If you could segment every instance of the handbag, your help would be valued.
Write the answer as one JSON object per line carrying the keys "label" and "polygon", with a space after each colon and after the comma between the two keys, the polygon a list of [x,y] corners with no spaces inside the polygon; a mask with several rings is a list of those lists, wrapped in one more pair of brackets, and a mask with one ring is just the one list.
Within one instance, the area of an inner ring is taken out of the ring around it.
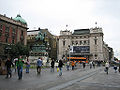
{"label": "handbag", "polygon": [[59,72],[59,68],[57,68],[57,72]]}

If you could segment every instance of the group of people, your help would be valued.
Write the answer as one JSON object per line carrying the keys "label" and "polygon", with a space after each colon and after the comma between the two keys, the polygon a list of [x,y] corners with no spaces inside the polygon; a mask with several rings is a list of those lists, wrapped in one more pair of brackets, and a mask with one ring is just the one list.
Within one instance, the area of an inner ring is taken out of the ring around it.
{"label": "group of people", "polygon": [[[57,71],[59,71],[59,76],[63,75],[62,74],[62,68],[64,64],[63,64],[62,60],[59,60],[59,62],[57,66],[55,67],[57,67]],[[54,58],[51,62],[51,72],[54,72],[55,61]]]}
{"label": "group of people", "polygon": [[[42,59],[43,58],[39,58],[37,61],[37,73],[40,74],[41,72],[41,68],[43,64]],[[63,64],[62,60],[59,60],[58,66],[57,66],[59,69],[59,76],[63,75],[62,74],[62,68],[64,64]],[[49,71],[54,72],[55,61],[56,60],[52,59],[51,64],[51,70]]]}
{"label": "group of people", "polygon": [[[12,62],[9,57],[8,59],[7,57],[7,60],[5,64],[7,72],[6,78],[12,77],[12,73],[11,66],[15,67],[15,73],[17,70],[18,76],[19,81],[21,78],[22,80],[23,66],[24,62],[26,65],[26,73],[29,73],[30,63],[27,57],[27,61],[25,63],[24,60],[21,55],[20,57],[19,55],[19,58],[15,59],[14,60],[14,65]],[[43,61],[41,57],[39,58],[38,58],[37,62],[36,66],[37,64],[37,73],[40,74],[41,73],[41,69],[43,64]],[[68,71],[71,65],[72,69],[73,71],[76,65],[76,62],[74,61],[67,61],[66,64],[66,68]],[[59,68],[58,72],[59,70],[59,76],[63,75],[62,74],[62,68],[64,64],[63,64],[62,60],[59,60],[57,67],[58,70]],[[53,58],[51,62],[51,67],[50,71],[53,72],[54,72],[55,61]],[[107,63],[106,61],[105,66],[105,71],[108,75],[109,66],[110,66],[108,61]],[[95,63],[91,61],[89,62],[90,70],[92,67],[95,68]],[[86,64],[87,63],[83,62],[83,68],[85,68]],[[116,73],[117,67],[117,66],[114,66],[115,71]],[[120,70],[120,67],[119,68]]]}
{"label": "group of people", "polygon": [[[19,81],[21,79],[22,79],[23,65],[25,63],[23,58],[21,57],[23,56],[19,56],[19,58],[16,58],[14,61],[14,65],[13,62],[9,59],[11,58],[7,58],[7,60],[5,64],[7,72],[6,78],[10,78],[9,77],[11,78],[12,76],[12,72],[11,68],[12,66],[15,67],[15,73],[17,70],[18,76]],[[27,57],[26,68],[26,73],[30,73],[29,72],[30,63]]]}
{"label": "group of people", "polygon": [[[105,71],[108,75],[108,72],[110,65],[108,61],[105,63]],[[115,73],[117,73],[117,69],[120,73],[120,64],[118,69],[117,64],[116,66],[115,64],[113,68],[115,71]]]}

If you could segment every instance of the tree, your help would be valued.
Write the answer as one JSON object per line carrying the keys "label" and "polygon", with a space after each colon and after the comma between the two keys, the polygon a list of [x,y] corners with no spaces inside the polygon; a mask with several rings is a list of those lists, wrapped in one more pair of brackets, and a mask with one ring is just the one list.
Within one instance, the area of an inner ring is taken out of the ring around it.
{"label": "tree", "polygon": [[7,52],[11,58],[19,57],[20,55],[24,55],[28,57],[29,55],[30,48],[27,46],[20,44],[22,43],[18,43],[15,45],[11,45],[7,45],[7,48],[9,46],[9,48],[10,48],[8,52]]}

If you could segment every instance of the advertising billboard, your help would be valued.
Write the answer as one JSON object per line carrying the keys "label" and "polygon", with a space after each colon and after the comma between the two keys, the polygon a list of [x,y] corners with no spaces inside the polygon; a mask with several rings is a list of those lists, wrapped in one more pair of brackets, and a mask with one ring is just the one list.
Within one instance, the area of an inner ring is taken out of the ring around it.
{"label": "advertising billboard", "polygon": [[89,53],[90,51],[90,47],[88,46],[73,46],[73,52],[78,53]]}

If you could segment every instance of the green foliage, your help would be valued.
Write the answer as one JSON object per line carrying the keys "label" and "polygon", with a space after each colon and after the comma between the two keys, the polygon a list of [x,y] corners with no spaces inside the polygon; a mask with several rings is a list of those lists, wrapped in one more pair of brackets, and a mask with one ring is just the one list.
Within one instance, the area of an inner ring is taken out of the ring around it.
{"label": "green foliage", "polygon": [[28,46],[25,46],[20,43],[15,44],[17,45],[9,45],[10,49],[8,53],[9,53],[10,57],[13,58],[17,57],[21,55],[24,55],[29,56],[29,50],[30,50]]}

